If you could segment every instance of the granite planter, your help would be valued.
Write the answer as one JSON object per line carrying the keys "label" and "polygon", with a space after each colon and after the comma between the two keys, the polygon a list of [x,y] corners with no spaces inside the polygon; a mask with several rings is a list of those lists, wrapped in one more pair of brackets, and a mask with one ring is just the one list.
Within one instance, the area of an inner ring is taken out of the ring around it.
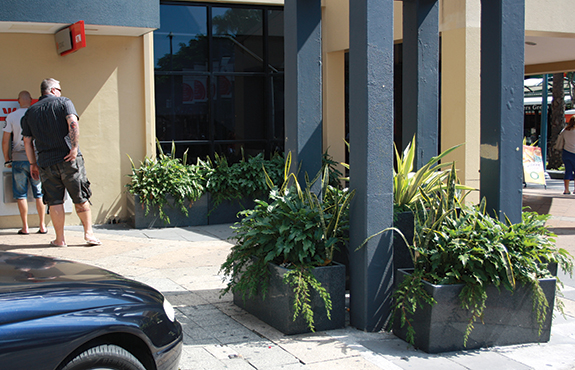
{"label": "granite planter", "polygon": [[[293,303],[294,295],[291,287],[283,282],[283,275],[289,270],[271,263],[267,265],[270,273],[268,291],[264,300],[260,294],[251,298],[243,297],[243,292],[234,292],[233,303],[285,334],[291,335],[311,332],[301,313],[294,322],[293,318],[294,314]],[[328,266],[314,268],[313,273],[318,280],[331,296],[332,303],[331,320],[327,316],[323,300],[312,290],[311,297],[314,315],[315,330],[319,331],[343,328],[345,324],[345,266],[341,264],[335,264]]]}
{"label": "granite planter", "polygon": [[[393,253],[394,271],[399,269],[414,268],[410,251],[404,240],[395,230],[393,233]],[[406,211],[404,212],[399,212],[394,214],[393,226],[401,231],[401,232],[408,241],[412,241],[414,236],[414,214],[410,211]]]}
{"label": "granite planter", "polygon": [[208,224],[212,225],[217,224],[222,224],[239,222],[241,220],[237,213],[246,209],[253,209],[255,206],[255,202],[253,199],[245,198],[234,200],[225,200],[216,206],[211,196],[209,196],[208,217]]}
{"label": "granite planter", "polygon": [[168,227],[180,227],[206,225],[208,224],[208,195],[204,194],[195,202],[186,201],[186,207],[188,211],[188,216],[182,213],[178,205],[175,205],[173,198],[169,194],[167,198],[169,205],[164,208],[164,212],[168,215],[170,222],[166,223],[160,218],[158,208],[156,207],[151,207],[147,215],[145,213],[145,206],[140,201],[140,197],[137,195],[128,196],[128,208],[131,214],[132,226],[137,229]]}
{"label": "granite planter", "polygon": [[174,202],[173,197],[167,196],[169,205],[164,210],[171,222],[165,223],[159,216],[158,207],[150,207],[149,215],[145,215],[145,206],[141,203],[138,195],[128,195],[128,208],[131,215],[131,223],[134,228],[139,229],[147,228],[178,227],[209,225],[232,223],[240,221],[237,213],[245,209],[251,209],[255,206],[255,202],[251,199],[246,198],[238,200],[224,201],[217,206],[215,206],[210,194],[208,193],[201,196],[197,201],[192,203],[188,201],[185,203],[188,210],[188,217],[185,216]]}
{"label": "granite planter", "polygon": [[[539,279],[540,284],[549,303],[546,319],[540,335],[538,333],[539,326],[534,316],[531,288],[527,286],[518,286],[513,293],[502,287],[499,291],[494,285],[487,288],[487,299],[482,322],[476,322],[467,342],[467,346],[463,347],[463,338],[469,318],[468,312],[460,307],[459,294],[463,288],[463,284],[451,285],[435,285],[424,282],[427,293],[434,297],[437,302],[434,306],[426,305],[419,308],[412,323],[415,330],[415,347],[429,353],[436,353],[505,345],[548,342],[550,338],[550,333],[556,286],[556,278]],[[399,318],[394,321],[393,333],[400,338],[406,340],[407,326],[400,328]],[[397,271],[396,282],[410,274],[407,269]]]}

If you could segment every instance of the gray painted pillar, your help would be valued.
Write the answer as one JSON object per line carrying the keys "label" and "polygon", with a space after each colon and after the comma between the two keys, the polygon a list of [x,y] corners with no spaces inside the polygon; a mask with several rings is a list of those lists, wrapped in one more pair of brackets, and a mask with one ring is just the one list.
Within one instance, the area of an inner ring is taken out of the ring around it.
{"label": "gray painted pillar", "polygon": [[321,63],[321,0],[285,0],[284,13],[285,83],[285,150],[292,153],[292,162],[295,168],[301,163],[300,177],[303,187],[303,176],[307,172],[311,180],[321,169],[322,147],[322,86]]}
{"label": "gray painted pillar", "polygon": [[480,169],[481,173],[480,186],[481,197],[487,197],[487,212],[493,212],[503,220],[505,215],[514,223],[521,222],[522,192],[522,142],[524,122],[523,105],[525,5],[525,0],[481,0],[481,150]]}
{"label": "gray painted pillar", "polygon": [[439,35],[439,0],[403,0],[403,60],[402,137],[403,150],[416,134],[416,150],[415,167],[420,168],[432,158],[438,154],[439,140]]}
{"label": "gray painted pillar", "polygon": [[361,330],[374,331],[380,330],[391,312],[391,291],[393,283],[393,252],[390,232],[374,238],[358,251],[354,251],[367,237],[387,227],[392,226],[393,204],[393,7],[393,1],[369,0],[350,0],[349,100],[350,112],[350,187],[357,191],[350,212],[350,273],[351,325]]}

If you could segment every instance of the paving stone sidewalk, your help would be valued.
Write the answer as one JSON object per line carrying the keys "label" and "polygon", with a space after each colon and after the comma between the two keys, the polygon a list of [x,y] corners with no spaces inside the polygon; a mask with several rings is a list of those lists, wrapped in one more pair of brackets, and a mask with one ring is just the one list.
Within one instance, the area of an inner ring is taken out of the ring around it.
{"label": "paving stone sidewalk", "polygon": [[[165,229],[134,230],[121,225],[97,226],[97,233],[103,242],[103,246],[89,247],[83,241],[81,227],[66,227],[68,248],[51,248],[47,245],[54,238],[53,229],[47,234],[17,235],[17,229],[0,229],[0,250],[51,256],[93,264],[119,273],[152,286],[164,293],[177,310],[177,317],[185,329],[184,350],[180,365],[181,370],[200,369],[315,369],[386,369],[390,370],[407,369],[453,370],[516,369],[520,370],[535,369],[574,370],[575,364],[575,282],[568,277],[561,276],[566,285],[564,291],[567,316],[555,315],[552,330],[552,337],[550,343],[522,345],[431,355],[413,349],[390,333],[365,333],[348,326],[343,329],[303,335],[286,336],[231,303],[231,296],[220,297],[220,289],[225,286],[219,273],[219,267],[227,255],[232,244],[225,239],[232,234],[229,225]],[[524,204],[539,212],[551,213],[553,217],[548,223],[558,235],[558,245],[568,249],[575,255],[575,195],[564,196],[556,183],[546,188],[529,186],[523,190]]]}

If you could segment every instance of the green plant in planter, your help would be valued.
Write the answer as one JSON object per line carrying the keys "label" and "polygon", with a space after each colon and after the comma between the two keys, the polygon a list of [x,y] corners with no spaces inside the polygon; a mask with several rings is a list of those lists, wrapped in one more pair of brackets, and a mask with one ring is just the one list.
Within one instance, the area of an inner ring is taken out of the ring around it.
{"label": "green plant in planter", "polygon": [[205,191],[205,167],[200,163],[196,165],[186,165],[187,157],[187,150],[182,159],[176,158],[175,144],[172,142],[171,155],[165,155],[158,141],[158,155],[156,159],[145,158],[138,168],[130,158],[132,174],[130,174],[131,180],[126,186],[131,194],[138,195],[145,206],[145,215],[149,213],[150,207],[156,206],[159,210],[159,216],[166,223],[170,222],[169,218],[164,211],[164,207],[169,204],[165,195],[171,195],[182,212],[187,216],[188,211],[185,205],[186,200],[193,202],[200,198]]}
{"label": "green plant in planter", "polygon": [[469,311],[469,320],[463,339],[464,347],[476,321],[481,319],[487,298],[486,287],[492,285],[513,291],[518,284],[531,286],[533,293],[533,305],[540,331],[545,320],[545,314],[549,304],[539,284],[538,279],[551,276],[548,267],[549,262],[557,263],[563,271],[572,273],[573,265],[571,257],[567,251],[555,247],[554,235],[544,225],[549,216],[528,212],[523,213],[522,222],[513,224],[495,219],[485,212],[485,199],[477,206],[465,206],[455,201],[453,179],[450,175],[447,194],[441,194],[438,199],[421,202],[415,213],[415,234],[413,242],[410,246],[414,253],[414,270],[411,276],[402,281],[394,294],[395,312],[399,317],[401,326],[407,325],[407,341],[413,344],[415,333],[409,317],[415,314],[416,310],[424,304],[435,304],[434,300],[423,290],[423,280],[436,285],[465,284],[460,294],[461,307]]}
{"label": "green plant in planter", "polygon": [[[410,249],[414,267],[413,272],[399,284],[394,293],[394,310],[388,328],[392,328],[394,320],[399,319],[401,328],[407,325],[406,340],[414,345],[415,333],[412,323],[418,309],[437,303],[424,289],[424,281],[437,285],[464,284],[460,297],[461,307],[469,312],[469,320],[463,339],[464,347],[477,320],[481,320],[487,298],[486,287],[492,285],[513,291],[518,285],[531,287],[533,292],[533,308],[541,332],[549,303],[541,289],[538,279],[551,276],[547,264],[556,262],[563,271],[572,273],[573,267],[572,257],[566,250],[555,247],[554,234],[545,227],[545,222],[550,216],[524,211],[521,223],[513,224],[507,219],[503,222],[485,213],[485,199],[477,206],[467,206],[461,203],[458,195],[456,171],[453,163],[445,184],[438,190],[428,194],[422,190],[420,199],[410,205],[415,217],[414,239],[409,242],[397,228],[388,228],[366,239],[359,249],[371,238],[384,232],[393,231],[398,232]],[[558,280],[558,290],[562,286]]]}
{"label": "green plant in planter", "polygon": [[316,177],[315,181],[321,180],[321,195],[316,195],[310,190],[314,181],[306,180],[306,187],[302,188],[294,174],[290,172],[292,154],[288,154],[285,162],[283,184],[279,189],[268,175],[267,180],[271,190],[268,201],[258,200],[254,209],[241,212],[246,217],[234,227],[236,243],[220,270],[229,278],[227,287],[222,291],[222,295],[230,291],[237,292],[252,297],[261,292],[264,298],[267,292],[268,274],[267,264],[271,262],[292,270],[284,276],[284,282],[292,286],[295,294],[294,307],[294,320],[302,313],[311,331],[315,329],[310,297],[311,288],[322,298],[329,316],[331,308],[330,296],[312,274],[313,267],[330,265],[334,250],[345,241],[349,220],[348,215],[350,202],[356,192],[345,189],[341,190],[329,185],[329,169],[327,165],[320,176]]}
{"label": "green plant in planter", "polygon": [[[440,163],[441,160],[456,149],[464,144],[460,144],[452,147],[432,158],[421,168],[414,172],[414,164],[416,152],[414,135],[411,143],[409,143],[401,155],[394,144],[396,159],[393,182],[394,206],[397,212],[408,211],[410,206],[420,201],[426,196],[428,197],[437,192],[441,192],[445,182],[449,175],[451,170],[441,170],[450,166],[454,171],[453,162]],[[454,186],[459,192],[472,190],[476,189],[455,182]]]}
{"label": "green plant in planter", "polygon": [[242,161],[229,165],[226,157],[216,154],[213,161],[208,159],[206,163],[212,170],[207,179],[206,190],[210,192],[216,207],[224,201],[229,200],[241,199],[245,197],[252,198],[260,197],[269,190],[266,183],[266,176],[263,168],[267,168],[267,172],[273,181],[278,182],[281,180],[281,176],[284,164],[284,160],[282,155],[278,153],[274,154],[269,160],[265,160],[263,154],[259,154],[246,160],[242,152]]}

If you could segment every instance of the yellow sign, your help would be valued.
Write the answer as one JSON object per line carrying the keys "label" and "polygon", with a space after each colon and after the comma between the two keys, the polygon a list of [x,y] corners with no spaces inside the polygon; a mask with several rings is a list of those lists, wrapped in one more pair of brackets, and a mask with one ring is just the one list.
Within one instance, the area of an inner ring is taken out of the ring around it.
{"label": "yellow sign", "polygon": [[527,183],[533,183],[537,184],[546,185],[545,174],[540,147],[523,145],[523,159],[524,181]]}

